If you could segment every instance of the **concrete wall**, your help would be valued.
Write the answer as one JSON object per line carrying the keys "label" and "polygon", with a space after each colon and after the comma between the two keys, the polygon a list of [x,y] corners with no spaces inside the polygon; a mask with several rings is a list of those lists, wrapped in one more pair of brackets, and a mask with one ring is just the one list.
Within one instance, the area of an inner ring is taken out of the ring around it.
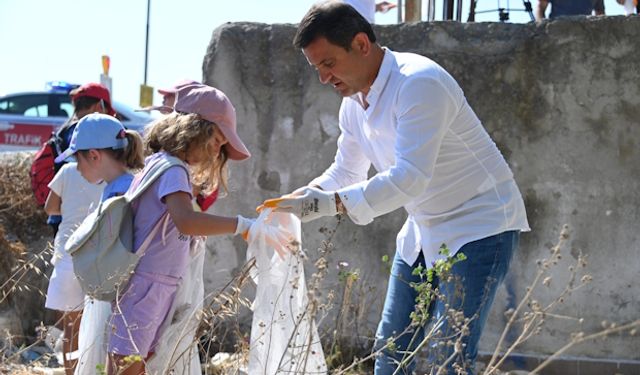
{"label": "concrete wall", "polygon": [[[549,354],[566,342],[571,331],[596,331],[603,320],[624,322],[640,318],[639,258],[640,180],[640,68],[639,17],[611,17],[603,18],[581,18],[534,24],[497,24],[421,23],[375,27],[380,43],[393,49],[424,54],[444,66],[459,81],[470,103],[509,162],[526,201],[532,232],[523,236],[508,279],[499,292],[481,349],[491,351],[505,322],[503,312],[522,298],[536,271],[536,259],[546,258],[562,224],[569,224],[572,236],[551,284],[536,295],[536,299],[549,302],[567,279],[567,268],[581,252],[589,256],[589,271],[595,282],[570,296],[559,308],[558,313],[585,319],[583,323],[548,318],[547,328],[517,351],[534,354]],[[225,91],[236,106],[240,133],[254,156],[247,162],[231,165],[232,193],[215,207],[218,213],[251,215],[258,202],[296,189],[323,171],[333,159],[338,134],[337,115],[340,99],[330,87],[322,86],[301,53],[291,46],[295,25],[241,24],[227,24],[214,31],[203,65],[204,81]],[[336,264],[342,260],[361,271],[363,282],[373,288],[366,293],[368,329],[375,330],[388,278],[380,259],[383,254],[393,255],[395,235],[407,215],[401,209],[361,228],[344,219],[339,225],[332,241],[336,248],[329,256],[331,271],[326,288],[337,287]],[[210,290],[220,286],[243,260],[245,246],[240,239],[211,239],[207,281]],[[577,347],[567,354],[598,358],[640,360],[640,339],[623,335]],[[317,249],[338,220],[330,219],[304,225],[304,243],[312,259],[318,256]]]}

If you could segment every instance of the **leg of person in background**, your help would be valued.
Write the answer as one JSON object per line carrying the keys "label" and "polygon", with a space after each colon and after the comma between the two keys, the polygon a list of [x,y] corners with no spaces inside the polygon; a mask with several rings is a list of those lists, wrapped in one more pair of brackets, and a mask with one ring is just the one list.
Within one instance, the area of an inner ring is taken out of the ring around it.
{"label": "leg of person in background", "polygon": [[77,354],[78,346],[78,335],[82,313],[82,311],[70,311],[68,312],[63,312],[63,318],[62,316],[64,337],[63,342],[63,360],[65,371],[67,375],[73,375],[77,364],[78,352]]}

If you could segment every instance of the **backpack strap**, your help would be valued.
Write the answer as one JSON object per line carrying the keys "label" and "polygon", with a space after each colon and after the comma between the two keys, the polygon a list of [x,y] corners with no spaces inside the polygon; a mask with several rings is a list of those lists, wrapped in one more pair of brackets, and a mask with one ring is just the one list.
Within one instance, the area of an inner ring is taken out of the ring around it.
{"label": "backpack strap", "polygon": [[[138,197],[149,187],[167,170],[171,167],[178,165],[186,170],[184,163],[178,158],[171,156],[167,156],[167,158],[158,160],[152,164],[137,185],[135,186],[132,193],[127,198],[130,202]],[[134,252],[140,256],[143,256],[146,250],[160,228],[162,228],[162,238],[163,244],[165,239],[164,237],[169,221],[169,213],[167,210],[160,218],[149,233],[143,243]]]}
{"label": "backpack strap", "polygon": [[187,168],[181,160],[172,156],[167,156],[166,159],[161,159],[154,162],[148,169],[139,181],[136,186],[134,186],[131,192],[127,192],[125,195],[128,201],[132,201],[136,199],[160,177],[165,171],[174,166],[180,166],[188,172]]}
{"label": "backpack strap", "polygon": [[[154,162],[140,179],[136,186],[132,186],[134,190],[125,194],[125,199],[130,202],[136,199],[160,177],[165,171],[174,166],[180,166],[188,172],[187,168],[181,160],[175,157],[168,155],[165,159],[161,159]],[[167,210],[160,218],[149,233],[143,242],[134,252],[140,256],[143,255],[158,231],[162,226],[162,240],[164,244],[164,235],[167,229],[169,218],[169,213]],[[102,201],[100,204],[99,210],[101,209]]]}
{"label": "backpack strap", "polygon": [[155,225],[151,231],[147,236],[142,244],[135,250],[135,254],[139,255],[141,257],[143,256],[146,250],[155,236],[160,227],[163,227],[163,243],[164,241],[164,232],[166,231],[166,227],[169,220],[169,214],[167,210],[162,216]]}
{"label": "backpack strap", "polygon": [[78,121],[74,121],[70,118],[57,130],[52,133],[53,147],[56,149],[56,156],[60,154],[66,150],[70,146],[69,143],[70,138],[68,133],[69,131],[73,132],[73,131],[77,125]]}

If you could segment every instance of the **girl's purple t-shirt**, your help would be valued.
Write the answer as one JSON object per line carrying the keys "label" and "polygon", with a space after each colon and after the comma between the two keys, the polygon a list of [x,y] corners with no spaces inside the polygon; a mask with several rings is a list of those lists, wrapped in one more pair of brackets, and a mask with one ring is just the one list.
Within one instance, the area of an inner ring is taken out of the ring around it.
{"label": "girl's purple t-shirt", "polygon": [[[142,244],[148,235],[167,210],[164,197],[177,192],[186,192],[191,198],[192,190],[187,171],[179,166],[173,166],[168,169],[137,199],[132,204],[134,215],[134,243],[136,250]],[[191,236],[180,234],[170,216],[163,238],[163,226],[159,228],[144,255],[139,261],[136,270],[155,274],[171,276],[177,278],[182,277],[188,264]],[[145,169],[140,173],[145,173],[150,165],[160,158],[166,158],[167,153],[161,152],[149,156],[145,161]]]}

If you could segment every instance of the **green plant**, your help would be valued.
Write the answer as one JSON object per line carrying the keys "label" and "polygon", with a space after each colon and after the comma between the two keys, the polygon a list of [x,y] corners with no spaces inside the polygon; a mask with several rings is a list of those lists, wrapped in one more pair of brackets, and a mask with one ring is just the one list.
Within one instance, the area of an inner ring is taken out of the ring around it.
{"label": "green plant", "polygon": [[106,375],[106,366],[103,364],[101,363],[96,365],[96,371],[98,375]]}
{"label": "green plant", "polygon": [[438,253],[444,257],[435,261],[431,268],[426,268],[419,264],[413,271],[412,274],[420,277],[421,282],[413,282],[409,284],[415,289],[418,294],[416,298],[416,310],[411,313],[412,323],[416,326],[422,326],[429,321],[429,309],[432,304],[437,299],[437,291],[433,287],[434,278],[446,279],[448,276],[454,264],[467,259],[463,252],[458,252],[455,256],[451,256],[448,248],[446,244],[442,244]]}

